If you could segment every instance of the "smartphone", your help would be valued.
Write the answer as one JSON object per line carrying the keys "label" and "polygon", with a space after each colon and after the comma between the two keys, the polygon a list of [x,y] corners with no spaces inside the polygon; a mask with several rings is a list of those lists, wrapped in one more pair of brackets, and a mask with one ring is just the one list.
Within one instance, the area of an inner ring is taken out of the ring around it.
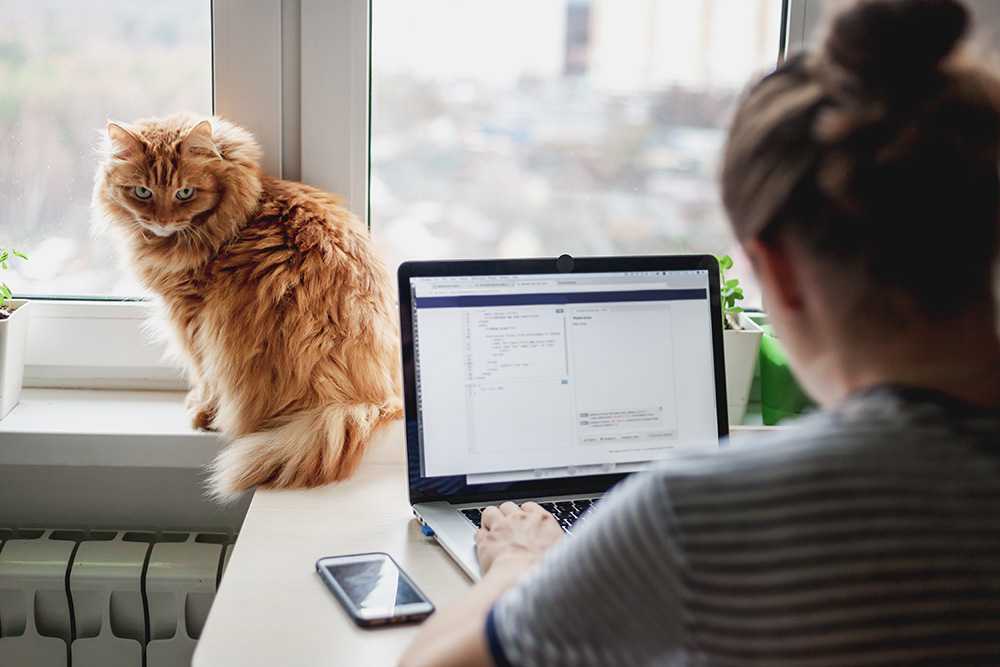
{"label": "smartphone", "polygon": [[420,622],[434,612],[434,606],[387,553],[377,552],[320,558],[316,564],[317,572],[357,625],[365,627],[393,624]]}

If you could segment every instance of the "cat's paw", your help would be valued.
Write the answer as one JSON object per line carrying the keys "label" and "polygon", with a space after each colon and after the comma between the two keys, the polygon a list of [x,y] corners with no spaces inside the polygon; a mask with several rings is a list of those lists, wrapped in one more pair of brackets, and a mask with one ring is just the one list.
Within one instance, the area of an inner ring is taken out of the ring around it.
{"label": "cat's paw", "polygon": [[215,410],[200,408],[191,412],[192,425],[195,429],[205,431],[217,431],[218,429],[214,426],[215,414]]}
{"label": "cat's paw", "polygon": [[216,410],[213,404],[205,401],[201,396],[201,392],[192,391],[188,395],[186,401],[186,408],[195,429],[205,431],[217,431],[218,429],[214,426],[214,422],[216,415]]}

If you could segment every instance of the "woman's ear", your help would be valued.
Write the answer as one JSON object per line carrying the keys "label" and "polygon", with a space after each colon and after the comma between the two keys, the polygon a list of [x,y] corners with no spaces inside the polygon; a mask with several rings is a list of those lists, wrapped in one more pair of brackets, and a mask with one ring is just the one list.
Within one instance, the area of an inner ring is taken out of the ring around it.
{"label": "woman's ear", "polygon": [[753,267],[761,287],[766,306],[769,310],[777,307],[784,311],[794,312],[802,310],[804,306],[802,277],[795,267],[795,262],[791,254],[792,249],[780,237],[771,242],[766,242],[756,239],[745,242],[743,248]]}

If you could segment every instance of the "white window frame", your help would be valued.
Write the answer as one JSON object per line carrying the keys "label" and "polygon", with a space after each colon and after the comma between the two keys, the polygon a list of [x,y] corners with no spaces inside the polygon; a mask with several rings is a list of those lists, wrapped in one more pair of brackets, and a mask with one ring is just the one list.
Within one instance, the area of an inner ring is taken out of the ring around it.
{"label": "white window frame", "polygon": [[[343,195],[351,209],[368,224],[369,45],[370,0],[211,0],[212,10],[214,112],[250,129],[264,148],[264,171],[270,175],[298,180]],[[164,345],[153,340],[144,327],[153,306],[143,301],[73,300],[35,300],[26,353],[25,385],[36,387],[155,389],[184,389],[187,384],[180,368],[165,356]]]}
{"label": "white window frame", "polygon": [[821,20],[824,9],[823,0],[789,0],[787,9],[786,24],[787,35],[786,44],[786,53],[793,53],[808,46]]}
{"label": "white window frame", "polygon": [[[350,209],[368,224],[371,2],[376,0],[211,0],[213,23],[213,95],[215,112],[253,131],[264,150],[264,169],[267,174],[301,181],[344,196]],[[26,354],[25,386],[132,389],[183,389],[187,385],[180,368],[165,357],[163,345],[151,340],[143,325],[152,311],[149,302],[73,301],[35,301]],[[820,14],[821,0],[788,0],[786,20],[787,50],[794,50],[805,43]]]}

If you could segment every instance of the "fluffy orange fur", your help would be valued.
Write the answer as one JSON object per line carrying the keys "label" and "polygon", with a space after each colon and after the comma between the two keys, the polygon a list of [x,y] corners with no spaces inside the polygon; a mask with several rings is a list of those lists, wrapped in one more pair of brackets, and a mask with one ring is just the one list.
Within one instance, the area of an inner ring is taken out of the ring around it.
{"label": "fluffy orange fur", "polygon": [[97,219],[110,229],[135,272],[159,298],[165,317],[186,366],[191,385],[187,403],[196,428],[221,430],[231,441],[212,465],[210,491],[225,500],[250,487],[310,487],[342,479],[354,472],[375,429],[401,415],[398,339],[390,278],[363,225],[334,196],[305,185],[266,177],[259,168],[260,148],[248,132],[224,120],[179,116],[108,125],[92,199]]}

